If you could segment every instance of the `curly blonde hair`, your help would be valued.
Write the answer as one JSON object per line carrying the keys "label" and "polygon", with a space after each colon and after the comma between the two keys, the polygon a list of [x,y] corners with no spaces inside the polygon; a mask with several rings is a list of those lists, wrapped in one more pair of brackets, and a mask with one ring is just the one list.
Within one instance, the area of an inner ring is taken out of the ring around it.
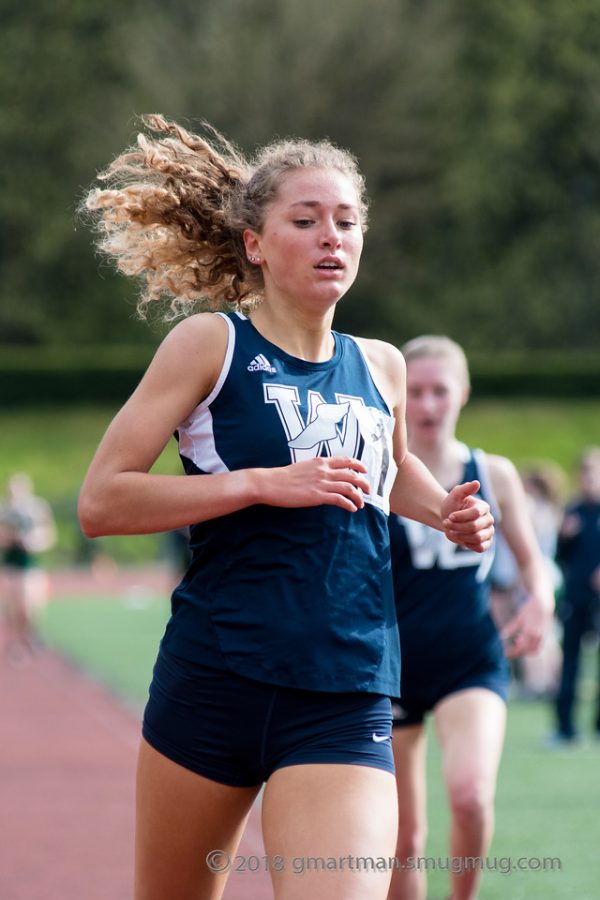
{"label": "curly blonde hair", "polygon": [[279,185],[289,172],[304,167],[335,168],[350,178],[357,191],[363,231],[367,224],[367,204],[364,179],[353,156],[327,141],[283,140],[265,146],[251,162],[212,126],[202,123],[208,139],[192,133],[159,115],[141,117],[146,129],[159,137],[138,134],[137,144],[120,155],[98,177],[107,187],[92,189],[84,201],[83,208],[94,214],[100,236],[98,247],[124,274],[140,278],[143,286],[137,313],[145,319],[149,303],[167,300],[166,320],[188,314],[199,305],[214,309],[230,304],[235,308],[250,308],[261,300],[264,287],[261,269],[248,262],[242,236],[246,228],[261,232],[267,206],[276,198]]}

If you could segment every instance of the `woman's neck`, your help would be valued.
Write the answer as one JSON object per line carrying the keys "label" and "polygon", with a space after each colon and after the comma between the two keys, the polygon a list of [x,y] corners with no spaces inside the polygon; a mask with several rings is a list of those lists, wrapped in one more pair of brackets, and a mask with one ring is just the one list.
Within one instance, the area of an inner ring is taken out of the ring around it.
{"label": "woman's neck", "polygon": [[448,489],[461,481],[464,467],[464,458],[461,444],[454,436],[437,442],[425,442],[419,443],[409,438],[409,450],[423,462],[441,485]]}
{"label": "woman's neck", "polygon": [[335,351],[335,343],[331,331],[334,309],[328,310],[324,315],[316,316],[299,309],[283,309],[277,305],[271,305],[265,300],[249,315],[252,323],[264,338],[296,358],[314,362],[325,362],[333,356]]}

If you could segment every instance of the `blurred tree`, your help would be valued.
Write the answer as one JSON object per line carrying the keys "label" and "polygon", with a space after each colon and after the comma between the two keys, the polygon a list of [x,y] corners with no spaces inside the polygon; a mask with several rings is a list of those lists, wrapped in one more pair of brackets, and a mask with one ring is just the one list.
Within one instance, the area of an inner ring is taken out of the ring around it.
{"label": "blurred tree", "polygon": [[[122,300],[129,286],[108,289],[97,273],[98,264],[90,250],[89,234],[76,228],[75,211],[85,185],[90,183],[95,170],[107,162],[107,148],[116,133],[123,141],[130,125],[128,72],[115,44],[111,5],[116,8],[115,0],[36,0],[35,6],[30,1],[2,0],[3,52],[0,58],[1,109],[0,130],[5,177],[0,197],[0,262],[1,270],[0,341],[30,344],[79,340],[115,340],[123,336],[114,330],[113,311],[121,328],[127,333],[130,314]],[[138,326],[130,329],[130,337],[136,334]]]}
{"label": "blurred tree", "polygon": [[200,4],[191,0],[134,0],[125,6],[113,0],[0,0],[4,41],[0,63],[1,127],[5,177],[0,199],[0,342],[155,341],[158,334],[134,321],[135,287],[95,259],[89,232],[75,224],[75,206],[96,173],[135,136],[137,113],[159,111],[192,127],[205,117],[247,151],[277,136],[327,137],[355,152],[366,175],[372,200],[372,218],[359,281],[339,311],[339,328],[401,341],[421,331],[445,331],[462,340],[469,349],[596,347],[600,344],[600,263],[596,248],[599,220],[600,7],[595,0],[488,0],[484,5],[462,0],[345,0],[343,5],[325,8],[316,0],[229,0]]}
{"label": "blurred tree", "polygon": [[[446,99],[446,85],[457,48],[445,5],[413,0],[345,0],[343,7],[325,7],[317,0],[284,0],[276,5],[266,0],[229,0],[199,8],[189,0],[175,0],[167,11],[160,0],[152,0],[143,4],[144,14],[129,19],[129,45],[134,41],[140,52],[128,55],[136,85],[146,85],[147,104],[194,125],[194,118],[206,118],[248,152],[275,138],[288,136],[327,137],[358,155],[374,205],[359,281],[338,311],[337,326],[354,332],[380,334],[382,326],[393,335],[403,317],[402,281],[411,276],[417,285],[422,276],[415,268],[412,252],[416,234],[426,233],[434,222],[439,203],[434,175],[443,166],[437,130]],[[178,60],[192,61],[184,70]]]}
{"label": "blurred tree", "polygon": [[[453,24],[461,33],[446,110],[444,164],[439,183],[440,201],[438,227],[430,231],[421,251],[430,273],[427,309],[442,329],[451,331],[473,347],[598,347],[600,340],[600,256],[596,250],[600,235],[600,6],[593,0],[547,0],[545,4],[520,0],[488,0],[484,5],[457,0],[453,4]],[[427,326],[424,314],[419,316],[412,310],[415,331]]]}

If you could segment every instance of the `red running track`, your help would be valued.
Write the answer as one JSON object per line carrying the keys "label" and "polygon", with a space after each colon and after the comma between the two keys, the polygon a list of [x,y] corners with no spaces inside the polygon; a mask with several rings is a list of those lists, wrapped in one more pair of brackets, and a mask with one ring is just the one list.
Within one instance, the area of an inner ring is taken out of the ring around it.
{"label": "red running track", "polygon": [[[40,650],[32,660],[16,665],[0,654],[0,900],[132,900],[135,766],[139,734],[139,718],[119,702],[109,691],[50,651]],[[272,892],[267,872],[232,872],[223,900],[271,900]],[[259,821],[260,810],[254,807],[239,852],[246,857],[264,855]]]}

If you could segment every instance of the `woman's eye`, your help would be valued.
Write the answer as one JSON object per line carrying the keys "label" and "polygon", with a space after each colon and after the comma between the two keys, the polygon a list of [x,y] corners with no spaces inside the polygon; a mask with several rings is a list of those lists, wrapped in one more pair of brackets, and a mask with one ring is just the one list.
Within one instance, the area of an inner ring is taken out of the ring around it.
{"label": "woman's eye", "polygon": [[309,227],[312,223],[313,225],[313,220],[304,218],[306,219],[298,219],[294,220],[294,224],[300,228],[304,228]]}
{"label": "woman's eye", "polygon": [[351,220],[341,220],[338,224],[342,229],[349,230],[356,225],[356,222],[355,222]]}

